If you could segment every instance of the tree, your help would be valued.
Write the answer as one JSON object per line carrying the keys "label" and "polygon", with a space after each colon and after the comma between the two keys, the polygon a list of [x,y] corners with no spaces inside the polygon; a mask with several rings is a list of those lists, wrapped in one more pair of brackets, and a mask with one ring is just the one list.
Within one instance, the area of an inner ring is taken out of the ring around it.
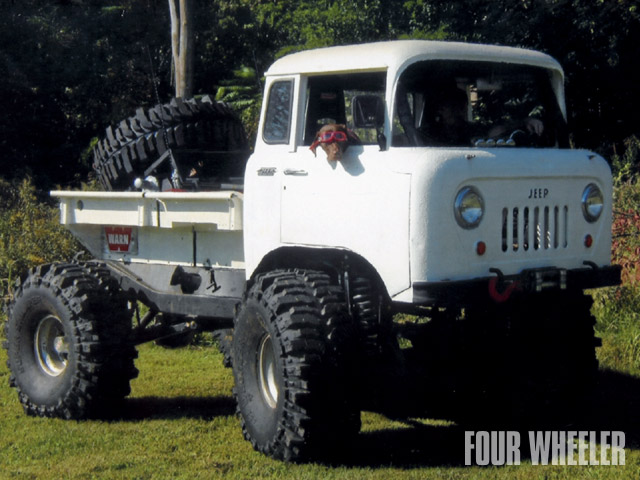
{"label": "tree", "polygon": [[[154,69],[160,79],[170,79],[170,54],[168,38],[169,17],[165,2],[158,6],[158,0],[123,0],[115,7],[109,0],[96,0],[68,3],[37,0],[19,2],[0,2],[0,88],[0,104],[4,107],[0,119],[0,143],[3,153],[0,163],[0,175],[7,179],[31,176],[38,188],[49,188],[55,184],[67,184],[85,179],[94,158],[88,157],[81,163],[80,156],[93,137],[134,112],[137,107],[154,102],[149,57],[153,59]],[[163,98],[167,96],[168,81],[161,83],[159,95]]]}
{"label": "tree", "polygon": [[175,87],[175,96],[182,98],[192,97],[193,92],[193,61],[194,55],[193,50],[192,9],[190,0],[169,0],[171,27],[171,41],[173,60]]}
{"label": "tree", "polygon": [[[509,0],[452,2],[448,0],[322,0],[217,0],[210,2],[169,0],[169,11],[165,0],[80,0],[66,1],[26,0],[0,3],[0,104],[4,107],[0,120],[0,175],[6,178],[32,176],[39,188],[53,183],[68,184],[77,176],[78,182],[90,171],[91,156],[79,160],[93,136],[102,135],[104,128],[132,115],[138,107],[157,103],[156,90],[162,103],[170,96],[190,96],[196,93],[211,93],[219,86],[225,87],[218,96],[240,107],[248,127],[256,122],[246,118],[249,110],[231,97],[229,81],[246,89],[253,83],[232,76],[244,65],[254,70],[256,90],[261,90],[258,79],[274,60],[288,52],[322,46],[399,38],[437,38],[519,46],[543,50],[558,59],[566,72],[569,117],[575,145],[597,149],[606,156],[624,151],[624,139],[633,135],[640,136],[636,113],[640,107],[635,71],[640,32],[640,7],[637,0]],[[246,92],[243,101],[255,96]],[[154,89],[152,77],[159,79]]]}

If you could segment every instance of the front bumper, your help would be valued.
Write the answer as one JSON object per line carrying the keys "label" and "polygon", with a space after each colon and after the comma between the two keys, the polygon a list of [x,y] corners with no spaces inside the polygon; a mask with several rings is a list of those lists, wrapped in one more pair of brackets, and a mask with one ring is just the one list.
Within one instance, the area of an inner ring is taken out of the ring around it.
{"label": "front bumper", "polygon": [[529,269],[523,271],[519,274],[506,276],[496,269],[490,270],[496,275],[468,280],[458,281],[430,282],[417,282],[413,284],[413,305],[419,305],[430,306],[434,305],[443,306],[451,305],[462,306],[490,300],[501,303],[518,294],[528,294],[545,291],[580,290],[619,285],[621,281],[621,267],[617,265],[600,267],[589,265],[588,267],[568,270],[555,268]]}

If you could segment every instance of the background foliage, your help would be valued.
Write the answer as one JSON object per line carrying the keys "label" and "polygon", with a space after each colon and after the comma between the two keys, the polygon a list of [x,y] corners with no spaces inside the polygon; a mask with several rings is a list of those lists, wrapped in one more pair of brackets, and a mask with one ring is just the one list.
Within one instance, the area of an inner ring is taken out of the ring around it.
{"label": "background foliage", "polygon": [[37,197],[35,187],[29,178],[12,184],[0,179],[0,302],[10,294],[15,281],[31,267],[43,263],[71,258],[75,252],[80,249],[69,233],[58,224],[59,213],[58,208]]}
{"label": "background foliage", "polygon": [[[614,228],[614,260],[624,266],[625,286],[596,294],[600,330],[618,332],[620,338],[629,338],[629,332],[619,333],[625,324],[632,325],[637,320],[640,240],[639,189],[640,127],[636,113],[640,107],[634,72],[640,40],[640,6],[634,0],[467,0],[461,3],[444,0],[218,0],[194,3],[195,59],[194,92],[212,94],[236,107],[251,136],[255,136],[262,91],[261,75],[277,57],[298,50],[332,45],[404,38],[423,38],[504,44],[543,50],[558,59],[565,69],[570,127],[575,145],[597,150],[612,161],[616,185],[616,212]],[[0,2],[0,121],[0,196],[0,294],[5,295],[12,279],[31,265],[70,256],[76,245],[56,224],[57,209],[36,195],[58,184],[77,188],[90,176],[91,144],[103,135],[105,127],[133,114],[137,107],[168,101],[172,91],[169,12],[165,0],[4,0]],[[628,351],[640,351],[640,347],[630,346]],[[631,355],[637,363],[640,352]]]}
{"label": "background foliage", "polygon": [[[293,51],[323,46],[402,38],[460,40],[520,46],[546,51],[565,67],[570,124],[574,145],[597,150],[612,161],[615,183],[613,260],[623,266],[624,285],[594,292],[597,333],[604,341],[597,355],[605,368],[640,376],[640,214],[640,122],[636,119],[640,101],[634,73],[640,41],[640,7],[636,0],[476,0],[453,2],[447,0],[217,0],[195,3],[195,92],[213,94],[237,108],[250,134],[255,135],[262,88],[261,75],[274,59]],[[111,124],[133,114],[137,107],[155,104],[167,101],[172,92],[168,9],[166,0],[0,0],[0,267],[0,298],[9,296],[14,279],[32,265],[72,257],[79,247],[57,223],[58,210],[44,193],[55,184],[82,188],[90,173],[90,145]],[[442,425],[409,428],[367,413],[364,417],[364,441],[352,467],[289,466],[256,454],[242,438],[230,396],[232,380],[228,370],[211,368],[211,356],[219,364],[219,354],[206,346],[171,352],[149,345],[141,349],[141,378],[133,383],[131,418],[111,423],[86,422],[77,424],[39,419],[24,419],[14,391],[9,389],[5,352],[0,348],[0,430],[4,432],[0,446],[0,475],[99,478],[207,478],[231,476],[237,478],[385,478],[398,477],[503,478],[569,478],[569,470],[552,466],[527,469],[451,469],[451,452],[458,448],[459,432]],[[600,412],[613,417],[584,429],[603,430],[620,423],[637,445],[640,429],[628,425],[640,397],[638,383],[620,377],[618,387],[604,384]],[[618,469],[584,470],[579,472],[605,478],[624,477]],[[638,466],[637,450],[631,451],[627,463]]]}
{"label": "background foliage", "polygon": [[605,365],[616,370],[636,373],[640,371],[640,181],[640,140],[634,136],[626,140],[623,154],[613,156],[613,167],[615,196],[614,201],[614,219],[612,233],[612,262],[622,266],[622,285],[593,292],[595,312],[598,322],[595,328],[604,341],[598,355]]}
{"label": "background foliage", "polygon": [[[640,10],[635,0],[467,0],[459,3],[446,0],[278,0],[216,0],[195,3],[195,93],[216,94],[219,86],[247,85],[246,76],[239,78],[237,72],[253,69],[254,99],[260,97],[260,76],[275,58],[292,51],[330,45],[402,38],[431,38],[505,44],[544,50],[559,60],[566,70],[570,120],[575,144],[597,150],[609,157],[623,151],[623,141],[633,135],[640,135],[636,114],[640,101],[633,75],[640,38]],[[103,135],[104,128],[134,113],[136,107],[156,104],[156,86],[161,103],[167,101],[172,92],[168,5],[164,0],[17,0],[0,2],[0,100],[4,112],[0,117],[0,174],[7,179],[31,174],[36,185],[46,188],[52,183],[68,184],[81,181],[89,173],[91,158],[84,153],[92,138]],[[249,112],[239,103],[249,130],[255,130],[256,108]]]}

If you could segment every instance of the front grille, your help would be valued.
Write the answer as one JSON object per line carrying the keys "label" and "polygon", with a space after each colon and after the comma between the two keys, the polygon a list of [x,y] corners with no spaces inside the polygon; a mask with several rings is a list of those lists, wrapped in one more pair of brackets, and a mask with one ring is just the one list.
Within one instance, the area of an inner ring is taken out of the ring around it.
{"label": "front grille", "polygon": [[530,207],[524,207],[502,208],[502,228],[501,235],[503,252],[522,252],[568,248],[568,234],[567,230],[568,220],[568,206],[540,206]]}

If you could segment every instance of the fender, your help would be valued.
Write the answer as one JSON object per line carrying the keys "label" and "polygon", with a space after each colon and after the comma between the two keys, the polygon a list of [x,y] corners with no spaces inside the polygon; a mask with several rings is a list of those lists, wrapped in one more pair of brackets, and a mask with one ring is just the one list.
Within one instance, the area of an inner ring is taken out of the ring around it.
{"label": "fender", "polygon": [[379,273],[374,266],[361,256],[347,249],[334,249],[293,246],[283,246],[270,251],[263,259],[248,279],[247,286],[251,285],[255,277],[260,273],[280,268],[305,268],[322,270],[340,275],[346,271],[355,271],[371,279],[385,297],[389,299],[389,293]]}

